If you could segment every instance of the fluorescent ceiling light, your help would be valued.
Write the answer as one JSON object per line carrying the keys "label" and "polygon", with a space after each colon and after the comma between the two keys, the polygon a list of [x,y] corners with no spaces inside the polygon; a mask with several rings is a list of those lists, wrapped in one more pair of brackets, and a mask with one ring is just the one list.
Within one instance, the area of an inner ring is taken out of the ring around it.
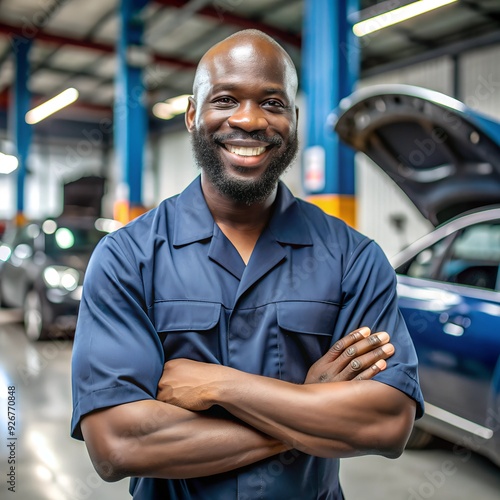
{"label": "fluorescent ceiling light", "polygon": [[369,34],[384,28],[404,21],[443,6],[456,2],[458,0],[420,0],[373,17],[357,23],[353,27],[353,31],[356,36],[361,37]]}
{"label": "fluorescent ceiling light", "polygon": [[167,120],[172,118],[177,115],[181,114],[185,112],[187,108],[189,95],[181,95],[156,104],[155,104],[152,109],[154,115],[161,119]]}
{"label": "fluorescent ceiling light", "polygon": [[17,169],[18,165],[18,160],[15,156],[11,155],[8,155],[0,152],[0,174],[9,174]]}
{"label": "fluorescent ceiling light", "polygon": [[39,122],[77,100],[79,93],[75,88],[69,88],[56,96],[27,112],[25,117],[27,124],[35,124]]}

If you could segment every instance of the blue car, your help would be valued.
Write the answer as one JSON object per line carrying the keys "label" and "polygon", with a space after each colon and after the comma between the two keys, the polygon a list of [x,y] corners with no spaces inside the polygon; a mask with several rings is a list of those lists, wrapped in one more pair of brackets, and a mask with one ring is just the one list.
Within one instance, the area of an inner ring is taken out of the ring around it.
{"label": "blue car", "polygon": [[413,447],[425,444],[433,434],[454,443],[455,453],[479,452],[500,466],[500,125],[486,117],[477,114],[458,101],[426,89],[401,85],[370,87],[354,94],[344,101],[332,117],[332,122],[341,139],[359,151],[363,151],[393,178],[421,212],[436,226],[434,230],[409,246],[392,259],[398,278],[399,303],[419,356],[419,375],[426,406],[424,417],[418,421],[409,442]]}

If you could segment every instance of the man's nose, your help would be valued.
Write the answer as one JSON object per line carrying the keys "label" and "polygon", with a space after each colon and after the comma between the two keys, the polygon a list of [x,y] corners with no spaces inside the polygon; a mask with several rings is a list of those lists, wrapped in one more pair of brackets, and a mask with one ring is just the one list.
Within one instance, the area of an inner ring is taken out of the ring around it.
{"label": "man's nose", "polygon": [[239,128],[249,132],[259,130],[265,130],[269,125],[264,112],[258,104],[250,103],[240,104],[238,107],[228,120],[229,125],[233,128]]}

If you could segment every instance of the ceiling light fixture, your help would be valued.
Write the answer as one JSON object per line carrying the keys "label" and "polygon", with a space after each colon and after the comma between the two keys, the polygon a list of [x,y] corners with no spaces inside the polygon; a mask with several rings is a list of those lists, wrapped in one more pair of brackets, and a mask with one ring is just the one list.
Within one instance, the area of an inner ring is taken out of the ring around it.
{"label": "ceiling light fixture", "polygon": [[191,95],[180,95],[155,104],[152,109],[153,114],[158,118],[165,120],[168,120],[179,114],[185,113],[188,103],[188,99]]}
{"label": "ceiling light fixture", "polygon": [[18,160],[16,156],[5,154],[0,152],[0,174],[9,174],[16,170],[18,166]]}
{"label": "ceiling light fixture", "polygon": [[76,101],[79,95],[78,89],[73,88],[69,88],[52,98],[27,112],[25,118],[27,123],[33,125],[43,120],[54,113]]}
{"label": "ceiling light fixture", "polygon": [[421,0],[403,6],[357,23],[353,27],[353,31],[356,36],[361,37],[395,24],[402,22],[430,11],[439,8],[457,1],[458,0]]}

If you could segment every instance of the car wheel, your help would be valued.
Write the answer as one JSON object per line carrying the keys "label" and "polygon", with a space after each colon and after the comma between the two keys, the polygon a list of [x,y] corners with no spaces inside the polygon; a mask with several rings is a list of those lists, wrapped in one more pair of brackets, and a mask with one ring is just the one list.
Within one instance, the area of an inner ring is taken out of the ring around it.
{"label": "car wheel", "polygon": [[411,434],[406,445],[406,449],[413,449],[417,450],[426,448],[433,441],[434,437],[433,435],[415,426],[414,426],[412,430]]}
{"label": "car wheel", "polygon": [[30,290],[27,294],[25,298],[23,315],[25,331],[28,338],[33,341],[43,340],[48,337],[48,326],[44,316],[42,305],[42,300],[39,294],[36,290]]}

